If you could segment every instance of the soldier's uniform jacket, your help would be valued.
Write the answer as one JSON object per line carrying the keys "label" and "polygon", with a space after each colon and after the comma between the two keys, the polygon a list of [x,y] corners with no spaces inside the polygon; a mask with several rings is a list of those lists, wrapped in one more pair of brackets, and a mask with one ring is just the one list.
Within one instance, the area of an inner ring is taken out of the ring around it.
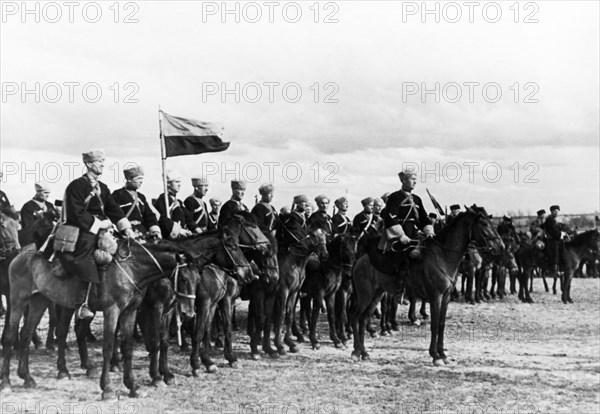
{"label": "soldier's uniform jacket", "polygon": [[503,239],[509,237],[514,239],[512,240],[518,240],[518,238],[515,227],[512,223],[501,222],[497,227],[497,229],[498,235],[502,237]]}
{"label": "soldier's uniform jacket", "polygon": [[[98,180],[96,189],[95,190],[88,176],[84,175],[70,183],[66,189],[65,194],[64,208],[66,209],[66,224],[76,226],[80,228],[84,231],[96,234],[99,228],[100,220],[110,219],[114,224],[125,217],[123,212],[112,196],[107,186]],[[89,200],[86,208],[86,200]]]}
{"label": "soldier's uniform jacket", "polygon": [[40,201],[33,198],[24,204],[20,212],[22,229],[19,235],[21,245],[26,245],[35,242],[34,234],[40,224],[39,217],[43,214],[48,218],[50,222],[57,222],[60,218],[60,214],[53,204],[47,201]]}
{"label": "soldier's uniform jacket", "polygon": [[119,205],[122,210],[127,216],[132,225],[132,228],[144,234],[153,226],[158,225],[158,221],[146,198],[142,193],[122,187],[122,188],[114,191],[112,195],[114,199]]}
{"label": "soldier's uniform jacket", "polygon": [[564,263],[564,243],[561,239],[561,230],[555,218],[551,215],[549,215],[544,222],[543,229],[547,236],[546,249],[548,261],[550,266],[561,265]]}
{"label": "soldier's uniform jacket", "polygon": [[307,219],[307,224],[312,227],[319,228],[326,234],[328,239],[333,233],[333,229],[332,218],[325,212],[317,211],[312,213],[308,220]]}
{"label": "soldier's uniform jacket", "polygon": [[402,189],[391,194],[387,200],[386,207],[382,212],[385,229],[397,224],[401,225],[406,235],[411,238],[415,238],[418,229],[423,229],[426,225],[430,225],[431,222],[419,196],[407,192]]}
{"label": "soldier's uniform jacket", "polygon": [[561,236],[561,231],[556,220],[553,216],[549,215],[546,219],[544,223],[543,228],[545,230],[546,234],[550,236],[551,238],[556,240],[560,240]]}
{"label": "soldier's uniform jacket", "polygon": [[536,218],[531,224],[530,227],[530,231],[533,237],[537,236],[541,231],[543,232],[544,221],[540,218]]}
{"label": "soldier's uniform jacket", "polygon": [[286,225],[291,221],[298,223],[302,228],[306,228],[307,226],[307,222],[306,217],[304,213],[300,213],[295,210],[293,210],[288,216],[287,214],[286,222],[283,224],[287,224]]}
{"label": "soldier's uniform jacket", "polygon": [[250,211],[247,207],[243,202],[231,199],[224,203],[220,210],[218,222],[218,226],[221,226],[229,220],[236,212],[241,211]]}
{"label": "soldier's uniform jacket", "polygon": [[263,202],[258,202],[253,208],[251,212],[257,219],[258,226],[265,235],[271,233],[277,227],[279,219],[278,214],[276,210],[271,204]]}
{"label": "soldier's uniform jacket", "polygon": [[379,216],[375,216],[374,214],[368,214],[363,211],[355,216],[353,220],[353,226],[355,233],[361,236],[361,237],[365,235],[370,234],[375,230],[373,226],[380,219]]}
{"label": "soldier's uniform jacket", "polygon": [[169,192],[169,199],[170,219],[167,215],[165,209],[165,197],[164,193],[159,196],[154,205],[160,215],[159,221],[158,221],[161,232],[164,238],[172,237],[171,234],[173,231],[174,223],[177,223],[182,229],[186,229],[192,231],[195,229],[195,224],[193,223],[192,216],[186,208],[181,200],[177,199],[173,193]]}
{"label": "soldier's uniform jacket", "polygon": [[333,235],[341,234],[345,234],[349,233],[351,229],[352,223],[348,217],[338,212],[338,213],[333,216],[332,219]]}
{"label": "soldier's uniform jacket", "polygon": [[209,231],[216,230],[218,226],[218,223],[219,215],[212,212],[211,212],[206,216],[208,217],[207,230]]}
{"label": "soldier's uniform jacket", "polygon": [[10,203],[7,196],[6,195],[1,189],[0,191],[0,209],[2,209],[10,207]]}
{"label": "soldier's uniform jacket", "polygon": [[205,232],[208,228],[208,211],[207,204],[201,199],[191,195],[185,199],[184,204],[187,209],[192,215],[192,219],[196,227],[200,227]]}
{"label": "soldier's uniform jacket", "polygon": [[76,226],[81,229],[71,260],[63,261],[63,265],[68,272],[74,274],[88,282],[99,283],[100,279],[93,255],[96,245],[96,237],[100,228],[101,220],[110,219],[114,224],[126,218],[123,212],[112,196],[108,188],[104,183],[97,181],[93,184],[91,179],[87,174],[70,183],[66,189],[63,207],[66,211],[66,224]]}

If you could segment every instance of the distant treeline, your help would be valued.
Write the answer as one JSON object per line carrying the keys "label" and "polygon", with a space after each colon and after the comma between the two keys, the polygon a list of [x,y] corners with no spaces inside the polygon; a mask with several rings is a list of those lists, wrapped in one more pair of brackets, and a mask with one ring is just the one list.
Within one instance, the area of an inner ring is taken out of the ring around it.
{"label": "distant treeline", "polygon": [[[564,224],[568,229],[573,230],[584,231],[599,227],[600,223],[598,221],[599,213],[589,213],[587,214],[559,214],[558,221]],[[511,215],[515,227],[517,231],[528,231],[531,223],[538,217],[536,216],[529,215],[525,216],[515,216]],[[503,217],[495,217],[491,220],[496,225],[500,223]]]}

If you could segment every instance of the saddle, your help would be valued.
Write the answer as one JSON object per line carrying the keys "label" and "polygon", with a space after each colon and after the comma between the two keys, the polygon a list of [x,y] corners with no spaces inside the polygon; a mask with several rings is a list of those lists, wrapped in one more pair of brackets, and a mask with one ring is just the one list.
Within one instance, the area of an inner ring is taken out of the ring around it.
{"label": "saddle", "polygon": [[386,252],[384,252],[378,248],[379,240],[377,239],[372,239],[368,241],[367,248],[367,252],[371,264],[379,271],[386,274],[395,275],[399,275],[402,270],[405,270],[408,265],[408,257],[404,252],[391,250]]}

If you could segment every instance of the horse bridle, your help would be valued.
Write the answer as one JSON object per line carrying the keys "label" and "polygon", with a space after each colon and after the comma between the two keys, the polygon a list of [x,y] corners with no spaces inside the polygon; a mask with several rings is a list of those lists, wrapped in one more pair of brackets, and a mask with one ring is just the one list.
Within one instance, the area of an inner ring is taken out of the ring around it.
{"label": "horse bridle", "polygon": [[[233,256],[233,255],[228,248],[224,238],[221,238],[220,242],[224,248],[224,249],[227,254],[233,265],[232,269],[227,269],[221,268],[225,271],[232,276],[235,275],[235,267],[248,268],[252,269],[251,268],[250,264],[241,264],[237,262],[236,261]],[[239,244],[237,245],[241,247]]]}
{"label": "horse bridle", "polygon": [[[241,248],[245,248],[249,249],[256,250],[262,245],[269,244],[269,241],[258,241],[256,237],[255,237],[250,233],[246,227],[245,222],[246,221],[241,218],[235,218],[235,215],[234,218],[240,222],[241,230],[243,233],[244,231],[247,236],[248,234],[249,239],[253,241],[253,244],[251,245],[242,244],[238,242],[238,246]],[[238,236],[238,240],[239,242],[239,238]]]}

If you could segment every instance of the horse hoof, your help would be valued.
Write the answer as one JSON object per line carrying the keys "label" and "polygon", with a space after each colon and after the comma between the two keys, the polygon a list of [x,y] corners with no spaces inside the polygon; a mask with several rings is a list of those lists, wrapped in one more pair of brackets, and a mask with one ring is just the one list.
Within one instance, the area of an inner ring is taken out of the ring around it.
{"label": "horse hoof", "polygon": [[148,392],[146,391],[141,390],[137,389],[134,389],[130,391],[129,396],[131,398],[147,398],[148,396]]}
{"label": "horse hoof", "polygon": [[334,342],[334,347],[338,349],[345,349],[345,345],[344,344],[340,342],[336,342],[335,344]]}
{"label": "horse hoof", "polygon": [[360,361],[360,353],[355,351],[353,351],[351,355],[351,358],[352,360],[357,362]]}
{"label": "horse hoof", "polygon": [[313,343],[312,345],[312,349],[315,350],[319,350],[320,348],[320,344],[318,343]]}
{"label": "horse hoof", "polygon": [[117,398],[117,396],[115,392],[111,389],[105,389],[102,393],[102,400],[116,400]]}
{"label": "horse hoof", "polygon": [[94,378],[98,376],[98,369],[96,366],[93,366],[86,368],[86,377],[90,378]]}
{"label": "horse hoof", "polygon": [[306,341],[303,335],[300,335],[296,336],[296,338],[297,342],[302,343],[304,343]]}
{"label": "horse hoof", "polygon": [[221,339],[217,338],[215,341],[215,347],[218,348],[223,348],[224,346],[223,341]]}
{"label": "horse hoof", "polygon": [[412,321],[411,324],[413,326],[421,326],[421,324],[420,320],[414,320],[416,321]]}
{"label": "horse hoof", "polygon": [[433,365],[437,367],[442,366],[444,366],[445,365],[442,359],[434,359],[433,361]]}
{"label": "horse hoof", "polygon": [[278,354],[282,356],[284,356],[288,353],[287,352],[284,348],[278,348],[277,351]]}
{"label": "horse hoof", "polygon": [[36,388],[37,386],[37,384],[33,378],[30,378],[25,380],[23,387],[27,389]]}
{"label": "horse hoof", "polygon": [[568,303],[572,303],[570,304],[574,303],[572,299],[570,298],[567,299]]}
{"label": "horse hoof", "polygon": [[230,361],[229,364],[232,369],[238,369],[239,367],[239,365],[238,361]]}
{"label": "horse hoof", "polygon": [[298,349],[297,345],[294,344],[289,346],[289,352],[292,353],[298,353],[299,351],[299,347]]}
{"label": "horse hoof", "polygon": [[370,355],[366,352],[362,354],[361,357],[363,361],[369,361],[370,359]]}
{"label": "horse hoof", "polygon": [[199,377],[201,373],[202,372],[198,369],[193,369],[192,372],[192,376],[195,377]]}
{"label": "horse hoof", "polygon": [[173,374],[169,374],[168,376],[164,376],[163,381],[167,387],[168,386],[175,384],[175,378]]}
{"label": "horse hoof", "polygon": [[216,365],[215,364],[211,364],[207,366],[206,369],[208,373],[217,373],[218,371],[218,369]]}
{"label": "horse hoof", "polygon": [[0,384],[0,392],[5,393],[9,393],[13,390],[11,388],[10,381],[8,380],[3,380]]}
{"label": "horse hoof", "polygon": [[151,382],[151,386],[158,389],[162,389],[166,388],[167,384],[161,379],[156,379]]}
{"label": "horse hoof", "polygon": [[254,360],[260,360],[261,358],[260,354],[258,353],[251,353],[251,359]]}
{"label": "horse hoof", "polygon": [[57,379],[59,380],[66,379],[71,379],[71,377],[69,373],[65,371],[59,371],[57,375]]}
{"label": "horse hoof", "polygon": [[[271,359],[279,359],[280,356],[280,352],[278,351],[272,351],[267,353]],[[281,355],[285,355],[285,349],[283,354],[281,354]]]}
{"label": "horse hoof", "polygon": [[380,337],[379,336],[377,332],[370,332],[370,337],[373,339]]}
{"label": "horse hoof", "polygon": [[446,357],[441,360],[443,361],[445,365],[451,365],[451,364],[450,360]]}
{"label": "horse hoof", "polygon": [[381,331],[380,335],[383,336],[387,336],[389,335],[387,331]]}

